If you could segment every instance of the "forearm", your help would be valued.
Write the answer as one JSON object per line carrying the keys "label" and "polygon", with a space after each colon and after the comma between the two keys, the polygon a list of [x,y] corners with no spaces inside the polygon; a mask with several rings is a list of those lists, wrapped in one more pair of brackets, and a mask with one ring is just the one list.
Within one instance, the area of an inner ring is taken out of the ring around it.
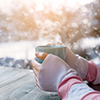
{"label": "forearm", "polygon": [[92,83],[93,84],[100,84],[100,64],[95,64],[94,62],[90,61],[88,61],[88,67],[87,76],[86,74],[85,80],[87,80],[87,81]]}
{"label": "forearm", "polygon": [[[74,100],[72,99],[77,100],[99,100],[100,99],[100,93],[96,91],[95,91],[89,87],[85,84],[83,82],[78,76],[72,76],[67,78],[61,82],[58,88],[58,92],[59,96],[63,99],[61,100]],[[98,97],[99,99],[97,99]]]}
{"label": "forearm", "polygon": [[94,84],[100,84],[100,64],[94,64],[97,66],[95,66],[97,69],[95,80],[93,83]]}

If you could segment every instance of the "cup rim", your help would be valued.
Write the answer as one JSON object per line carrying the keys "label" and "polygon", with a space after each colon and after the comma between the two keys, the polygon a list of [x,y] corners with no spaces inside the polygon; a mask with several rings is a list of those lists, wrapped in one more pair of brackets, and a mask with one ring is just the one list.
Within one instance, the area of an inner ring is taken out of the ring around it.
{"label": "cup rim", "polygon": [[61,47],[66,48],[66,46],[64,45],[44,45],[42,46],[37,46],[34,48],[39,49],[48,49],[59,48],[63,48]]}

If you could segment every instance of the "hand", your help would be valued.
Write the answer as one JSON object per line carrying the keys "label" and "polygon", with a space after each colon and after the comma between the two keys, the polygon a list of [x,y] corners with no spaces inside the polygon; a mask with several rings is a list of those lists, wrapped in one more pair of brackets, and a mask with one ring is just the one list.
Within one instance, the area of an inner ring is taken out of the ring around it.
{"label": "hand", "polygon": [[[35,60],[37,59],[35,57],[31,62],[32,68],[33,66],[33,71],[35,75],[35,78],[37,86],[39,87],[38,81],[37,77],[42,64],[41,64]],[[48,53],[41,52],[37,52],[36,51],[35,56],[43,60],[45,59],[48,54]]]}
{"label": "hand", "polygon": [[52,54],[49,54],[44,60],[40,67],[40,69],[38,73],[38,77],[36,78],[38,78],[38,82],[40,89],[44,90],[45,91],[57,92],[58,85],[62,82],[61,81],[67,77],[74,75],[78,74],[77,73],[75,70],[71,69],[69,65],[63,60],[57,56]]}

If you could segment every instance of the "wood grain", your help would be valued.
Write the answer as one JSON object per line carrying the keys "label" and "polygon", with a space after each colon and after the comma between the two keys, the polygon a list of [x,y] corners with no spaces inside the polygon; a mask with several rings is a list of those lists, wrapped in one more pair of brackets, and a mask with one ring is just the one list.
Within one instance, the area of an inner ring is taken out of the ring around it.
{"label": "wood grain", "polygon": [[[24,69],[17,69],[13,68],[3,67],[0,66],[0,100],[60,100],[60,97],[56,94],[58,93],[45,92],[43,91],[38,88],[35,82],[34,75],[32,70]],[[96,90],[100,91],[100,85],[96,85],[88,84],[88,85]]]}
{"label": "wood grain", "polygon": [[33,74],[32,70],[24,69],[17,69],[13,68],[3,67],[0,66],[0,100],[60,100],[60,97],[56,94],[58,93],[45,92],[39,89],[36,84],[33,76],[35,75]]}

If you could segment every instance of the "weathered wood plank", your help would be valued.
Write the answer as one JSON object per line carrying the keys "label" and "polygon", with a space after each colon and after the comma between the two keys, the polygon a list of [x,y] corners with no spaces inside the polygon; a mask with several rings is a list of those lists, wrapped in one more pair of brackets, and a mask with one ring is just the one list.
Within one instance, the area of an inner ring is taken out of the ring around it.
{"label": "weathered wood plank", "polygon": [[45,92],[41,90],[36,86],[35,79],[33,77],[33,72],[29,70],[19,69],[8,68],[4,67],[0,67],[0,100],[60,100],[59,95],[58,97],[57,93],[55,93]]}
{"label": "weathered wood plank", "polygon": [[[19,79],[20,78],[25,76],[29,74],[31,73],[29,71],[20,69],[19,71],[19,69],[15,69],[9,68],[8,69],[8,70],[6,70],[8,68],[6,68],[5,69],[5,71],[1,72],[0,73],[0,87],[1,87],[14,81]],[[1,70],[1,69],[0,68],[0,70]]]}

